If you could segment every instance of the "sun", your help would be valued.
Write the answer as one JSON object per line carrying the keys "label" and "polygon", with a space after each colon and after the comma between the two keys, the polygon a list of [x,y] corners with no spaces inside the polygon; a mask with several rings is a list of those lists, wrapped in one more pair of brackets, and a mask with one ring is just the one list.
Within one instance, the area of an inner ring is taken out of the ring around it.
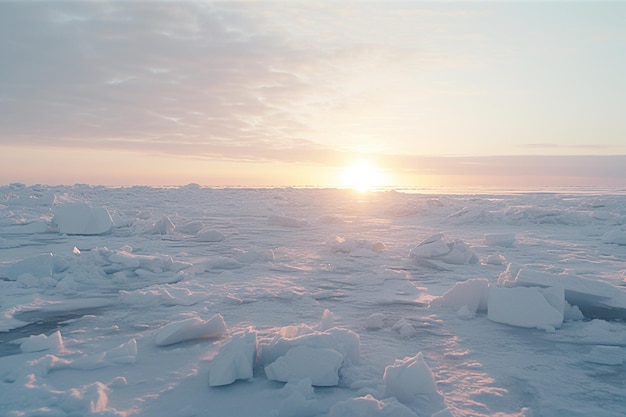
{"label": "sun", "polygon": [[365,161],[361,161],[343,169],[342,186],[345,187],[351,188],[359,192],[370,191],[379,186],[383,185],[383,175],[380,169],[373,165]]}

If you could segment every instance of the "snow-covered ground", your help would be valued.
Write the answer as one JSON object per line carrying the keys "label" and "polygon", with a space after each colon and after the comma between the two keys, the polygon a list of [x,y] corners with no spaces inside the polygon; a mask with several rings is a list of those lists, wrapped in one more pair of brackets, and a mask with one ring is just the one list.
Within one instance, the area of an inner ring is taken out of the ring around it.
{"label": "snow-covered ground", "polygon": [[626,409],[626,195],[615,194],[535,193],[466,195],[387,192],[367,193],[328,189],[210,189],[193,185],[177,188],[48,187],[13,184],[0,188],[0,416],[120,416],[181,417],[204,416],[512,416],[623,417]]}

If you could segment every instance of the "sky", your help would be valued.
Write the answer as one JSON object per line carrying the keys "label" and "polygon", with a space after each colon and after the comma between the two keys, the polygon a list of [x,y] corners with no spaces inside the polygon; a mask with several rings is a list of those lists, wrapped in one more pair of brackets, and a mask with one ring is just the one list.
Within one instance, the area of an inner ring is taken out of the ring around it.
{"label": "sky", "polygon": [[[133,185],[284,186],[341,186],[352,174],[368,171],[376,185],[405,186],[494,186],[503,187],[626,185],[626,2],[578,1],[473,2],[465,1],[303,1],[10,1],[0,0],[0,183]],[[349,171],[356,164],[366,168]]]}

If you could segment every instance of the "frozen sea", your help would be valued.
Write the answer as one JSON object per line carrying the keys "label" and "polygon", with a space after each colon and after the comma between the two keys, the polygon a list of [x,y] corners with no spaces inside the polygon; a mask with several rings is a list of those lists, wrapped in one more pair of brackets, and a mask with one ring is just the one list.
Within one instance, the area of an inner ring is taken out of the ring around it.
{"label": "frozen sea", "polygon": [[358,193],[350,190],[281,188],[269,189],[174,187],[29,186],[13,184],[0,187],[0,416],[139,416],[162,417],[225,416],[415,416],[624,417],[626,411],[626,197],[623,190],[570,189],[545,192],[506,192],[456,193],[422,189]]}

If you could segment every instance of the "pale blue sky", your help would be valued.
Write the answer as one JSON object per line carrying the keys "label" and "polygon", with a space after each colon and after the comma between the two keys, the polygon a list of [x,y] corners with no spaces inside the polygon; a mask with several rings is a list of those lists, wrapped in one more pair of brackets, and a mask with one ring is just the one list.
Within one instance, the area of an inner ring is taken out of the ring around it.
{"label": "pale blue sky", "polygon": [[418,185],[445,176],[483,184],[490,178],[515,177],[509,182],[540,181],[546,176],[558,183],[625,183],[626,149],[626,2],[501,2],[337,1],[158,2],[8,2],[0,2],[0,183],[13,182],[128,184],[172,184],[194,182],[210,185],[332,185],[341,168],[363,158],[380,167],[389,184]]}

